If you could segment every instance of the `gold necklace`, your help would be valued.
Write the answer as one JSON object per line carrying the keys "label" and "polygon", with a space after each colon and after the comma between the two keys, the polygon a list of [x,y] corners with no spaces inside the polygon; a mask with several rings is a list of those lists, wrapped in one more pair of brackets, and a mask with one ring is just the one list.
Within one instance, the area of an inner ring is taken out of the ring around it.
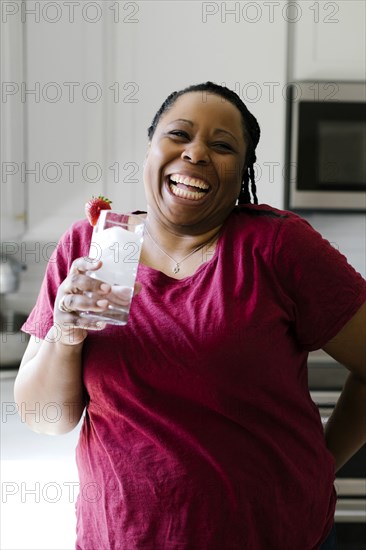
{"label": "gold necklace", "polygon": [[173,261],[175,265],[173,266],[172,271],[175,275],[176,274],[180,271],[180,265],[187,259],[202,248],[212,240],[213,240],[213,238],[206,242],[200,245],[183,258],[181,260],[177,261],[172,257],[164,250],[163,250],[154,238],[149,231],[147,224],[145,224],[145,229],[147,233],[151,239],[155,244],[160,251],[164,254],[171,260]]}

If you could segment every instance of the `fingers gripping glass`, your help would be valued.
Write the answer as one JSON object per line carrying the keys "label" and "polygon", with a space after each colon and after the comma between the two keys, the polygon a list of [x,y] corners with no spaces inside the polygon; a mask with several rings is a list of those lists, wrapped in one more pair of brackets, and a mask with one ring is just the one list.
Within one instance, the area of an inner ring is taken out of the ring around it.
{"label": "fingers gripping glass", "polygon": [[94,227],[90,246],[89,257],[93,260],[102,260],[102,265],[99,270],[86,272],[89,276],[112,285],[112,302],[105,311],[100,312],[88,311],[79,313],[81,316],[92,320],[105,322],[109,324],[122,325],[127,324],[132,299],[134,291],[134,287],[143,240],[144,222],[138,215],[122,214],[109,210],[102,210],[97,223]]}

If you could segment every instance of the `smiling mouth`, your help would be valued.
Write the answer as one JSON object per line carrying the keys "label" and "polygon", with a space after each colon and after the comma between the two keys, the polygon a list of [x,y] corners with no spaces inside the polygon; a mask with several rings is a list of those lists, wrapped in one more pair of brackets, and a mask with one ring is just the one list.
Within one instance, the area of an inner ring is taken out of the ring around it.
{"label": "smiling mouth", "polygon": [[193,200],[199,200],[205,196],[208,192],[210,188],[208,184],[202,180],[195,178],[178,174],[172,174],[168,179],[168,184],[171,191],[175,196],[186,199]]}

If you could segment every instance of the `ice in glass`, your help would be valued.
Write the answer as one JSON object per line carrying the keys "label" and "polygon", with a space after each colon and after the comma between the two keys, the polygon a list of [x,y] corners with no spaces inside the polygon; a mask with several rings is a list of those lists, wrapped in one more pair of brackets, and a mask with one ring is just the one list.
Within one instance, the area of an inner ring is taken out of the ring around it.
{"label": "ice in glass", "polygon": [[110,284],[123,290],[123,304],[110,305],[107,311],[101,313],[88,311],[82,312],[81,316],[113,324],[123,325],[127,323],[132,299],[143,239],[144,221],[141,217],[131,214],[121,214],[111,210],[102,210],[97,223],[93,230],[89,253],[89,257],[94,260],[102,260],[102,267],[96,271],[89,271],[88,275]]}

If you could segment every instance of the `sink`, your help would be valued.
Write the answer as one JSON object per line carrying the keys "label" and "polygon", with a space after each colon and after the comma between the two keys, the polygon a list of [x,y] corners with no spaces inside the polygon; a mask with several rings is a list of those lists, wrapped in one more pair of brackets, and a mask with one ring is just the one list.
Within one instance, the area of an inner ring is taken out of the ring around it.
{"label": "sink", "polygon": [[29,315],[16,311],[8,310],[1,313],[0,320],[0,368],[15,368],[19,367],[23,355],[29,340],[29,336],[19,330]]}

